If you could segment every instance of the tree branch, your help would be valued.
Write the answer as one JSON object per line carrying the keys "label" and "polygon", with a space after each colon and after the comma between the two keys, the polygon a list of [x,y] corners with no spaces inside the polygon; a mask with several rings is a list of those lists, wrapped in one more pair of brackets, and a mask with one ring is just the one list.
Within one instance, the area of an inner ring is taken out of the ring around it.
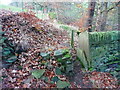
{"label": "tree branch", "polygon": [[118,6],[119,4],[120,6],[120,1],[114,4],[116,5],[107,10],[103,10],[101,13],[108,11],[107,12],[107,13],[111,10]]}

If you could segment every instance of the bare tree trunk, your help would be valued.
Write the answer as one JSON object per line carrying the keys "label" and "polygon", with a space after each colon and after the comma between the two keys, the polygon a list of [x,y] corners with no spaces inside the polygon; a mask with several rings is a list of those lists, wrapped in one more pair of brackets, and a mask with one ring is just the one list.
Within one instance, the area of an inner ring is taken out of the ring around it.
{"label": "bare tree trunk", "polygon": [[58,2],[54,2],[55,7],[56,19],[58,22]]}
{"label": "bare tree trunk", "polygon": [[38,16],[37,4],[35,4],[35,8],[36,16]]}
{"label": "bare tree trunk", "polygon": [[96,19],[96,22],[95,27],[96,25],[95,31],[102,31],[100,30],[101,26],[101,21],[102,23],[101,16],[102,18],[101,14],[102,8],[102,3],[98,2],[98,6],[97,4],[98,7]]}
{"label": "bare tree trunk", "polygon": [[[88,32],[92,32],[92,22],[94,14],[96,2],[94,0],[90,0],[92,1],[89,3],[88,9],[89,7],[88,14],[88,18],[86,24],[86,26],[88,30]],[[93,1],[95,2],[92,2]]]}
{"label": "bare tree trunk", "polygon": [[108,9],[107,4],[108,6],[108,2],[101,2],[100,5],[100,7],[98,6],[99,7],[98,14],[96,22],[96,29],[94,30],[99,31],[105,31],[106,24],[108,13],[108,12],[116,7],[118,7],[118,6],[120,3],[120,2],[115,3],[115,4],[112,8]]}
{"label": "bare tree trunk", "polygon": [[107,6],[108,2],[106,2],[104,3],[105,7],[105,12],[103,12],[102,17],[102,22],[101,27],[101,31],[105,31],[106,22],[108,14],[107,11]]}
{"label": "bare tree trunk", "polygon": [[23,0],[22,1],[22,11],[23,13],[23,9],[24,5]]}

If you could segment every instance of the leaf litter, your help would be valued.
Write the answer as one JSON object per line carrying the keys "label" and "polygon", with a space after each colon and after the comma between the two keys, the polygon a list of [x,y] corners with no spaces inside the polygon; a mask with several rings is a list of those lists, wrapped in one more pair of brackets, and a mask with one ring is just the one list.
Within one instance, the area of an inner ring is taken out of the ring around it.
{"label": "leaf litter", "polygon": [[[54,54],[54,51],[58,52],[56,54],[55,52],[56,56],[57,54],[61,54],[61,50],[60,53],[56,50],[70,48],[63,45],[63,43],[70,43],[70,38],[66,35],[68,35],[67,32],[54,27],[53,25],[48,23],[48,21],[39,19],[33,14],[23,12],[19,13],[14,13],[10,11],[2,10],[0,12],[0,18],[1,18],[0,22],[2,26],[2,31],[4,31],[5,32],[4,37],[7,37],[14,47],[15,54],[17,58],[17,62],[16,60],[9,68],[2,68],[1,73],[2,71],[2,88],[22,88],[20,87],[27,88],[56,88],[54,87],[63,88],[69,87],[72,88],[80,88],[85,87],[81,85],[83,84],[76,84],[75,80],[72,82],[69,81],[69,77],[65,76],[67,75],[62,74],[58,67],[59,67],[58,63],[56,60],[49,58],[55,55]],[[107,74],[105,73],[93,72],[92,73],[83,75],[81,81],[83,78],[84,85],[88,83],[89,82],[94,82],[95,87],[116,88],[115,83],[111,83],[117,80],[113,78]],[[49,53],[47,52],[51,52],[49,56],[44,53]],[[73,53],[73,57],[75,57],[75,53]],[[81,71],[79,69],[78,73],[83,71]],[[79,79],[79,76],[77,76],[77,79]],[[101,83],[100,85],[97,83]],[[74,50],[71,51],[74,52]]]}

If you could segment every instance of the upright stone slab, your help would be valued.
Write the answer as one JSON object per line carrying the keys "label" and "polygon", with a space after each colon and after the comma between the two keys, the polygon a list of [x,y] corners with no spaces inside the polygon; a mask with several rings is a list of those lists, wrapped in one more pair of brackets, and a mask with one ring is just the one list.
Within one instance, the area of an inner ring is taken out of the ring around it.
{"label": "upright stone slab", "polygon": [[86,31],[79,34],[78,42],[79,44],[78,43],[77,53],[78,57],[82,60],[83,63],[85,68],[88,69],[90,66],[90,61],[91,63],[90,58],[90,57],[89,53],[90,55],[89,50],[89,33]]}
{"label": "upright stone slab", "polygon": [[[109,31],[105,32],[84,32],[79,35],[79,45],[78,52],[79,52],[79,49],[83,51],[84,52],[84,56],[86,56],[86,62],[88,62],[86,66],[88,65],[88,66],[92,68],[92,70],[100,71],[105,72],[109,72],[116,77],[118,77],[120,79],[120,51],[119,44],[120,46],[120,31]],[[80,57],[83,62],[85,62],[84,57],[83,59],[83,55],[80,55],[81,53],[78,53],[79,58]]]}

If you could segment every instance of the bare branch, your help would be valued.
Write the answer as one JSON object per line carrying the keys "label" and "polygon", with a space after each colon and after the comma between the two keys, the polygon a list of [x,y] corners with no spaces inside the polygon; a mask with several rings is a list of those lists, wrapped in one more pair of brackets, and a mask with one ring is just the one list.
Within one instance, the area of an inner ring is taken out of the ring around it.
{"label": "bare branch", "polygon": [[[120,1],[114,4],[116,5],[107,10],[107,13],[111,10],[115,8],[119,5],[120,5]],[[106,10],[104,10],[100,13],[106,12]]]}

